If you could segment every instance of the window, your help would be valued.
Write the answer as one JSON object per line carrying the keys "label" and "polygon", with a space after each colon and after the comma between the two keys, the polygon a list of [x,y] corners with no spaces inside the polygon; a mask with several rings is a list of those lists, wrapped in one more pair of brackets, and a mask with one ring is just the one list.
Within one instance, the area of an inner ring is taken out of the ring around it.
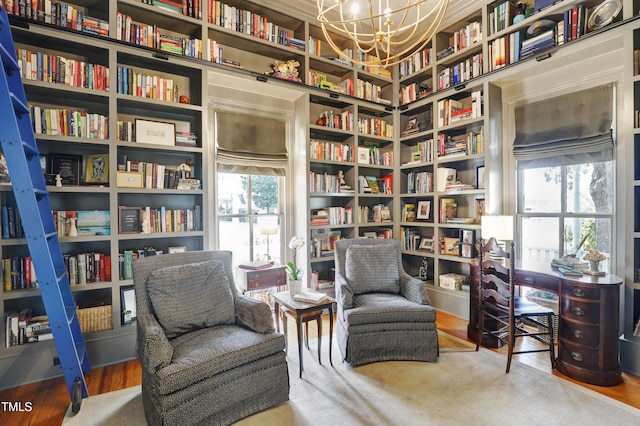
{"label": "window", "polygon": [[581,261],[588,250],[596,250],[606,256],[607,260],[601,263],[600,270],[609,271],[614,263],[612,259],[613,212],[614,198],[614,160],[601,162],[534,168],[523,168],[518,171],[518,201],[517,206],[520,247],[520,259],[525,263],[549,263],[552,259],[574,254]]}
{"label": "window", "polygon": [[218,195],[217,199],[218,225],[218,245],[221,250],[229,250],[233,252],[234,263],[239,264],[246,261],[273,261],[280,264],[282,259],[281,228],[283,221],[282,208],[283,178],[275,176],[227,173],[218,173]]}

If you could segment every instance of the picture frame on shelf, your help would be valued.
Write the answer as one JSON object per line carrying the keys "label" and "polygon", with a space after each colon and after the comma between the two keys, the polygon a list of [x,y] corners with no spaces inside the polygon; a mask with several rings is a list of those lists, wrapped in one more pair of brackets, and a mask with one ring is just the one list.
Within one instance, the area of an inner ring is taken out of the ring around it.
{"label": "picture frame on shelf", "polygon": [[476,169],[476,185],[477,189],[485,189],[485,166],[483,165],[481,166],[477,166]]}
{"label": "picture frame on shelf", "polygon": [[431,210],[431,201],[429,200],[421,200],[423,201],[418,201],[416,215],[416,219],[421,220],[429,220],[431,216],[430,214]]}
{"label": "picture frame on shelf", "polygon": [[105,153],[106,154],[88,154],[85,169],[85,178],[84,182],[90,184],[107,184],[109,181],[109,155]]}
{"label": "picture frame on shelf", "polygon": [[89,211],[77,211],[76,229],[79,236],[88,235],[110,235],[110,210],[91,210]]}
{"label": "picture frame on shelf", "polygon": [[433,251],[434,249],[434,243],[433,238],[431,238],[425,237],[421,239],[419,249],[422,250]]}
{"label": "picture frame on shelf", "polygon": [[461,230],[460,233],[460,239],[461,243],[466,244],[474,244],[475,242],[475,232],[472,230]]}
{"label": "picture frame on shelf", "polygon": [[446,237],[445,236],[444,241],[443,254],[445,255],[460,256],[460,241],[458,238]]}
{"label": "picture frame on shelf", "polygon": [[141,214],[142,210],[138,207],[134,207],[118,206],[118,214],[119,234],[126,234],[141,233]]}
{"label": "picture frame on shelf", "polygon": [[116,180],[116,186],[120,188],[143,188],[143,172],[135,172],[117,171]]}
{"label": "picture frame on shelf", "polygon": [[486,199],[482,198],[480,199],[476,199],[475,202],[475,222],[480,225],[482,216],[485,215],[486,208],[485,204],[485,200]]}
{"label": "picture frame on shelf", "polygon": [[474,256],[474,245],[472,244],[461,243],[460,246],[460,256],[464,258],[473,258]]}
{"label": "picture frame on shelf", "polygon": [[62,154],[53,153],[49,155],[49,165],[51,174],[55,176],[60,174],[62,186],[79,186],[80,184],[81,167],[82,161],[82,155]]}
{"label": "picture frame on shelf", "polygon": [[120,287],[121,305],[122,316],[121,320],[123,325],[130,324],[137,318],[137,313],[135,299],[135,295],[134,286],[124,286]]}
{"label": "picture frame on shelf", "polygon": [[135,119],[135,139],[137,143],[141,143],[163,145],[175,146],[176,133],[175,132],[175,124],[173,123],[140,119]]}

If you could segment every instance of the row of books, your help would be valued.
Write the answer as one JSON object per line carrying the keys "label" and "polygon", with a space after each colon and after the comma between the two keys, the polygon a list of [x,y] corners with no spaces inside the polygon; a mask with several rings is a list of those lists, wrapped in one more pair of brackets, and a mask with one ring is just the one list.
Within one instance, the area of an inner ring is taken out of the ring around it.
{"label": "row of books", "polygon": [[403,166],[424,164],[430,162],[434,161],[435,153],[435,144],[433,138],[427,140],[418,142],[415,147],[417,149],[411,153],[411,160],[404,163],[403,162]]}
{"label": "row of books", "polygon": [[483,73],[483,56],[482,51],[476,54],[440,71],[438,74],[438,90],[441,90],[458,85],[477,77],[481,76]]}
{"label": "row of books", "polygon": [[310,158],[317,160],[324,160],[344,162],[355,162],[355,150],[354,146],[350,144],[336,143],[311,139],[309,147]]}
{"label": "row of books", "polygon": [[407,227],[401,227],[401,241],[402,249],[410,251],[424,250],[429,252],[433,252],[434,248],[433,240],[433,236],[429,237],[421,236],[419,228]]}
{"label": "row of books", "polygon": [[30,256],[14,256],[12,257],[2,259],[2,267],[3,287],[4,291],[18,290],[23,289],[38,288],[38,283],[32,259]]}
{"label": "row of books", "polygon": [[158,208],[147,207],[140,209],[139,224],[135,224],[131,228],[127,227],[126,230],[121,227],[120,232],[133,233],[141,232],[146,233],[183,232],[202,231],[202,210],[200,205],[196,205],[190,209],[169,209],[163,206]]}
{"label": "row of books", "polygon": [[8,13],[50,24],[103,36],[108,36],[109,32],[109,23],[105,20],[93,17],[87,16],[76,6],[62,2],[56,2],[48,0],[20,1],[16,0],[5,0],[2,5]]}
{"label": "row of books", "polygon": [[421,194],[433,192],[434,184],[434,180],[433,173],[428,171],[412,171],[407,174],[407,193],[412,194]]}
{"label": "row of books", "polygon": [[341,225],[353,223],[352,207],[328,207],[326,208],[312,211],[310,217],[310,225],[314,226]]}
{"label": "row of books", "polygon": [[180,13],[187,16],[198,19],[202,19],[202,7],[201,0],[179,0],[175,1],[171,0],[141,0],[142,3],[151,5],[166,9],[171,11]]}
{"label": "row of books", "polygon": [[22,78],[28,80],[34,80],[46,82],[64,84],[70,86],[105,91],[109,91],[109,70],[108,66],[67,58],[63,56],[40,52],[33,52],[27,49],[21,48],[16,48],[16,54]]}
{"label": "row of books", "polygon": [[489,70],[492,71],[512,64],[521,60],[521,45],[523,37],[522,32],[517,31],[491,41],[488,46],[489,60]]}
{"label": "row of books", "polygon": [[109,282],[112,280],[111,263],[111,256],[103,253],[82,253],[75,255],[64,254],[63,258],[70,285],[81,285],[89,283],[102,282]]}
{"label": "row of books", "polygon": [[2,239],[24,238],[25,235],[22,226],[20,215],[17,207],[10,205],[4,204],[1,209],[2,233]]}
{"label": "row of books", "polygon": [[[433,93],[433,89],[429,85],[427,81],[424,81],[411,83],[400,87],[399,100],[400,104],[403,105],[410,103],[423,98]],[[403,137],[405,134],[403,131]]]}
{"label": "row of books", "polygon": [[309,176],[309,191],[312,193],[337,193],[341,192],[341,182],[338,176],[327,173],[317,173],[313,171],[310,171]]}
{"label": "row of books", "polygon": [[394,156],[392,151],[384,151],[375,146],[365,147],[367,146],[358,147],[358,163],[363,164],[369,164],[393,167],[393,161]]}
{"label": "row of books", "polygon": [[358,177],[358,189],[359,193],[366,194],[393,194],[393,178],[392,174],[387,174],[381,177],[369,176],[371,175],[364,176],[362,175]]}
{"label": "row of books", "polygon": [[109,137],[109,118],[104,115],[96,113],[90,113],[83,111],[77,111],[68,109],[48,108],[35,105],[29,105],[34,133],[39,134],[70,136],[95,139],[102,139],[107,140]]}
{"label": "row of books", "polygon": [[392,220],[391,211],[388,205],[381,204],[378,204],[370,206],[360,206],[358,213],[358,223],[370,223],[391,222]]}
{"label": "row of books", "polygon": [[[332,48],[328,46],[322,47],[327,43],[323,40],[319,39],[309,36],[308,47],[309,45],[309,51],[311,55],[319,56],[328,59],[341,63],[347,66],[351,66],[351,61],[346,59],[341,56],[336,56],[336,54]],[[353,49],[346,48],[342,51],[347,58],[353,58]],[[325,55],[328,51],[329,55]]]}
{"label": "row of books", "polygon": [[399,67],[399,72],[400,78],[406,77],[423,69],[431,66],[433,62],[432,55],[432,47],[428,47],[420,50],[409,57],[400,62]]}
{"label": "row of books", "polygon": [[353,78],[346,78],[339,82],[331,82],[326,79],[326,74],[317,71],[309,68],[309,74],[308,85],[343,94],[351,96],[354,96],[354,87]]}
{"label": "row of books", "polygon": [[516,4],[511,1],[506,1],[497,5],[489,12],[488,21],[489,28],[488,30],[490,35],[503,30],[511,25],[512,25],[516,10]]}
{"label": "row of books", "polygon": [[177,165],[166,165],[157,163],[128,160],[126,155],[120,155],[118,158],[118,171],[127,172],[134,172],[142,173],[139,186],[135,186],[127,184],[120,187],[137,187],[149,189],[179,189],[180,180],[185,179],[191,179],[195,171],[193,167],[190,172],[179,170]]}
{"label": "row of books", "polygon": [[128,249],[118,254],[118,272],[120,280],[128,280],[133,279],[133,261],[140,258],[151,256],[161,255],[165,253],[161,250],[158,250],[152,247],[145,247],[142,249]]}
{"label": "row of books", "polygon": [[389,69],[376,65],[379,63],[378,58],[374,55],[359,50],[355,52],[356,58],[359,62],[367,64],[365,65],[358,65],[358,69],[366,72],[379,75],[385,78],[391,79],[392,77],[391,71]]}
{"label": "row of books", "polygon": [[202,59],[202,39],[179,37],[161,32],[161,29],[156,25],[138,24],[134,22],[131,16],[118,12],[116,18],[116,39],[137,45],[144,46],[194,58]]}
{"label": "row of books", "polygon": [[443,134],[438,134],[438,153],[439,157],[449,157],[479,154],[483,152],[483,133],[481,129],[480,132],[471,131],[465,134],[454,136]]}
{"label": "row of books", "polygon": [[353,114],[349,111],[344,111],[340,113],[334,113],[333,110],[328,110],[321,113],[320,117],[315,124],[330,128],[342,130],[349,131],[353,130]]}
{"label": "row of books", "polygon": [[151,99],[173,102],[178,102],[179,96],[179,91],[177,83],[172,78],[165,78],[158,75],[151,75],[136,71],[133,68],[119,65],[117,68],[117,93]]}
{"label": "row of books", "polygon": [[446,98],[438,101],[437,107],[438,115],[438,126],[441,127],[447,126],[466,119],[473,119],[482,117],[483,113],[483,94],[482,90],[472,91],[468,96],[460,99]]}
{"label": "row of books", "polygon": [[[265,17],[257,13],[231,5],[221,1],[215,0],[211,3],[209,10],[208,22],[221,27],[289,47],[291,39],[294,35],[293,31],[280,26],[270,21]],[[304,41],[297,39],[297,50],[304,46]]]}
{"label": "row of books", "polygon": [[368,231],[362,232],[361,237],[368,238],[388,239],[392,239],[394,238],[393,229],[389,228],[379,228],[379,229],[372,231]]}
{"label": "row of books", "polygon": [[53,336],[47,315],[37,316],[33,316],[32,308],[25,308],[19,311],[9,309],[4,315],[5,323],[5,347],[9,347],[53,339]]}
{"label": "row of books", "polygon": [[360,79],[357,79],[355,87],[355,97],[369,101],[387,104],[391,104],[392,102],[382,97],[382,91],[383,87],[371,82]]}
{"label": "row of books", "polygon": [[482,23],[475,21],[469,23],[462,28],[453,32],[450,40],[450,44],[454,49],[454,53],[473,45],[482,42]]}

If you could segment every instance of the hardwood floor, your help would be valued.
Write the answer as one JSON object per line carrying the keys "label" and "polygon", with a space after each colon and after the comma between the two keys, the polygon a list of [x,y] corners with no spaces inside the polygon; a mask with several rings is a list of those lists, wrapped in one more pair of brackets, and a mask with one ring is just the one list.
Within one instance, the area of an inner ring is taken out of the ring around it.
{"label": "hardwood floor", "polygon": [[[60,424],[70,402],[65,383],[63,378],[57,378],[11,389],[0,391],[0,399],[2,406],[0,413],[0,425],[45,426]],[[618,386],[610,387],[593,386],[575,381],[550,368],[548,354],[522,354],[513,359],[563,378],[632,406],[640,409],[640,377],[623,373],[624,382]],[[136,360],[95,369],[85,376],[90,396],[139,385],[141,381],[141,367],[139,362]],[[438,312],[438,329],[465,340],[467,321],[443,312]],[[311,338],[317,337],[316,329],[312,324],[309,328]],[[15,408],[19,402],[22,411],[9,411],[9,402]],[[289,345],[296,344],[295,333],[289,336]],[[295,330],[295,326],[292,322],[288,330]],[[501,347],[497,352],[503,353],[507,350]],[[328,325],[322,329],[328,334]],[[517,374],[512,365],[512,374]],[[29,404],[31,409],[27,410]]]}

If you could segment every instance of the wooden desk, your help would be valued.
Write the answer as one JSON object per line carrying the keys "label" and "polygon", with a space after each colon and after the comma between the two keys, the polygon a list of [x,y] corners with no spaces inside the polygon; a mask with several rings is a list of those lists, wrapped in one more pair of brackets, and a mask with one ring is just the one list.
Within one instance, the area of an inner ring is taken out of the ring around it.
{"label": "wooden desk", "polygon": [[[622,382],[621,369],[618,358],[619,298],[619,287],[622,283],[622,279],[614,275],[608,274],[604,276],[565,276],[549,267],[536,270],[516,269],[515,274],[516,285],[544,290],[558,294],[559,298],[559,307],[558,354],[555,367],[562,373],[579,381],[602,386],[612,386]],[[475,262],[471,264],[470,321],[468,328],[468,337],[474,341],[478,339],[478,296],[477,292],[479,265]],[[491,347],[498,347],[500,343],[485,337],[481,345]]]}
{"label": "wooden desk", "polygon": [[275,264],[268,268],[257,270],[253,270],[238,268],[237,281],[238,289],[243,292],[282,286],[287,284],[286,273],[286,266]]}

